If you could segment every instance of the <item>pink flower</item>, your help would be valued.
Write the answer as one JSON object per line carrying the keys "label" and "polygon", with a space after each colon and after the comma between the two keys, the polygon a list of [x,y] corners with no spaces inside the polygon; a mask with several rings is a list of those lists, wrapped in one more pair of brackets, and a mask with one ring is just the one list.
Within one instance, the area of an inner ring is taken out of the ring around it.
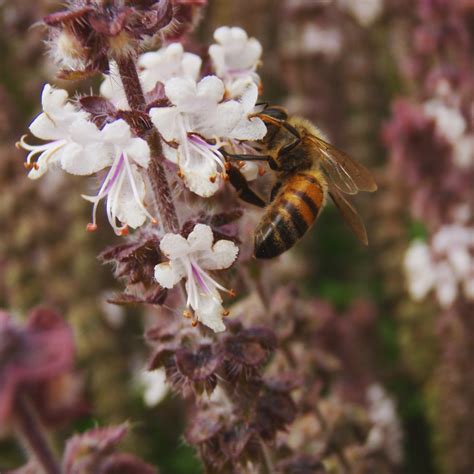
{"label": "pink flower", "polygon": [[22,326],[15,324],[11,316],[4,312],[0,312],[0,426],[8,419],[12,412],[15,399],[19,391],[30,390],[36,393],[44,384],[69,371],[72,367],[74,354],[72,333],[70,328],[58,314],[50,310],[42,308],[37,308],[31,312],[26,325]]}

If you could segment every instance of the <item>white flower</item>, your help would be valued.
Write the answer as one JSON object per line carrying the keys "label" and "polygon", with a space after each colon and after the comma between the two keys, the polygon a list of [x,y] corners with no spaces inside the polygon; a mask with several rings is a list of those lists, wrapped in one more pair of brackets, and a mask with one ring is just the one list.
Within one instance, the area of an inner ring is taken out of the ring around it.
{"label": "white flower", "polygon": [[233,140],[255,140],[263,138],[267,130],[261,119],[251,117],[259,93],[255,84],[249,84],[240,101],[235,100],[223,101],[225,90],[223,82],[215,76],[207,76],[198,83],[191,79],[176,78],[168,80],[165,86],[166,95],[173,105],[172,107],[152,108],[150,114],[153,122],[168,143],[176,143],[176,147],[164,145],[164,152],[167,159],[178,164],[185,183],[190,190],[203,197],[209,197],[219,189],[221,178],[225,175],[224,158],[219,148]]}
{"label": "white flower", "polygon": [[[202,61],[200,57],[191,53],[184,52],[183,47],[180,43],[174,43],[155,52],[148,52],[141,55],[138,60],[140,68],[139,77],[142,87],[145,93],[152,91],[158,82],[164,83],[168,80],[175,77],[191,78],[197,80],[200,70]],[[112,102],[118,109],[127,110],[129,106],[120,75],[117,64],[111,61],[109,74],[105,76],[100,88],[101,95]]]}
{"label": "white flower", "polygon": [[382,450],[386,452],[393,463],[398,464],[402,461],[402,432],[394,401],[389,396],[381,385],[377,384],[373,384],[367,389],[368,409],[368,416],[372,426],[367,438],[366,445],[370,451],[376,451]]}
{"label": "white flower", "polygon": [[166,380],[166,374],[164,369],[160,368],[152,371],[148,370],[140,370],[138,378],[138,382],[143,391],[143,398],[146,406],[151,408],[156,406],[162,402],[170,391],[170,387]]}
{"label": "white flower", "polygon": [[25,142],[25,136],[19,141],[18,146],[29,151],[26,161],[26,166],[30,171],[28,176],[32,179],[36,179],[42,176],[50,166],[58,165],[71,174],[86,175],[93,173],[101,169],[100,164],[89,158],[101,152],[103,145],[100,139],[100,132],[94,124],[86,120],[88,116],[85,112],[77,110],[73,105],[67,102],[68,98],[67,91],[53,88],[50,84],[45,84],[42,94],[42,102],[43,112],[32,123],[29,127],[32,135],[49,142],[41,145],[31,145]]}
{"label": "white flower", "polygon": [[[143,224],[147,217],[154,220],[143,204],[145,193],[145,185],[142,175],[142,170],[147,168],[150,156],[148,145],[144,140],[132,136],[130,128],[125,121],[119,120],[107,125],[100,131],[88,118],[88,114],[75,108],[68,100],[68,92],[45,85],[42,95],[43,113],[38,116],[30,126],[30,130],[37,138],[50,141],[42,145],[31,145],[26,143],[24,137],[20,140],[19,146],[29,151],[26,164],[30,170],[29,178],[36,179],[43,175],[50,166],[58,165],[66,172],[77,175],[90,175],[109,168],[96,196],[82,196],[93,203],[93,222],[87,227],[91,230],[96,229],[96,212],[98,204],[103,198],[107,198],[107,214],[110,223],[117,234],[123,234],[128,226],[134,228]],[[117,223],[118,219],[123,224],[119,227]],[[33,159],[39,155],[36,161]]]}
{"label": "white flower", "polygon": [[426,243],[419,241],[415,241],[409,248],[406,253],[404,261],[405,270],[407,275],[409,292],[415,301],[419,301],[426,297],[426,296],[434,285],[434,275],[430,251],[428,246]]}
{"label": "white flower", "polygon": [[334,59],[339,56],[342,49],[342,45],[343,41],[341,33],[339,29],[327,27],[322,27],[313,23],[306,23],[301,33],[301,47],[306,54],[320,54],[325,56],[330,59]]}
{"label": "white flower", "polygon": [[450,143],[455,144],[462,136],[466,128],[466,122],[463,116],[457,108],[448,106],[441,99],[432,99],[424,103],[424,112],[426,116],[431,118],[435,121],[438,132],[446,138]]}
{"label": "white flower", "polygon": [[[145,183],[141,171],[148,167],[150,156],[149,147],[144,140],[132,136],[130,128],[124,120],[119,120],[107,125],[101,130],[103,140],[107,147],[108,154],[96,157],[97,161],[102,160],[103,168],[110,166],[97,194],[93,196],[82,196],[94,204],[93,211],[93,219],[90,229],[96,228],[96,212],[99,202],[106,197],[107,217],[116,234],[120,235],[126,232],[127,227],[136,228],[142,225],[147,217],[153,222],[155,221],[143,204],[145,193]],[[117,219],[122,225],[117,225]]]}
{"label": "white flower", "polygon": [[141,55],[138,62],[141,69],[140,77],[143,88],[146,93],[153,90],[157,82],[165,83],[168,80],[175,77],[190,78],[194,80],[198,79],[201,67],[202,61],[200,57],[192,53],[184,52],[182,44],[178,43],[173,43],[155,52],[149,52]]}
{"label": "white flower", "polygon": [[339,2],[343,8],[353,15],[356,20],[363,26],[368,26],[374,22],[378,18],[382,12],[384,6],[383,4],[383,0],[339,0]]}
{"label": "white flower", "polygon": [[198,321],[209,327],[217,333],[226,330],[221,317],[225,314],[219,290],[229,292],[208,274],[205,270],[218,270],[230,267],[237,257],[239,248],[232,242],[227,240],[220,240],[213,244],[213,234],[209,225],[197,224],[189,235],[187,239],[178,234],[166,234],[161,241],[160,246],[162,252],[169,258],[169,262],[158,264],[155,268],[155,278],[158,283],[165,288],[172,288],[184,278],[187,295],[187,306],[192,308]]}
{"label": "white flower", "polygon": [[236,27],[220,27],[214,33],[214,38],[217,43],[210,46],[209,52],[216,74],[223,79],[229,91],[231,97],[235,97],[251,82],[259,84],[260,80],[256,70],[259,64],[262,53],[262,47],[259,41],[254,38],[248,38],[247,34],[242,28]]}
{"label": "white flower", "polygon": [[432,236],[430,245],[423,242],[414,242],[407,251],[405,258],[405,266],[410,294],[416,300],[421,300],[426,297],[429,292],[433,290],[440,305],[445,308],[451,307],[462,291],[467,300],[474,300],[473,288],[474,274],[474,228],[456,223],[444,226]]}

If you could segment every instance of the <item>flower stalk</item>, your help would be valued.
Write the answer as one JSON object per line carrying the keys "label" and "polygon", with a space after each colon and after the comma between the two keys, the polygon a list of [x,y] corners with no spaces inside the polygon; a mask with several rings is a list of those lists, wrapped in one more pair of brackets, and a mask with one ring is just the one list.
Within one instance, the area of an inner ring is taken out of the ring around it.
{"label": "flower stalk", "polygon": [[61,468],[49,444],[46,433],[44,428],[37,418],[35,411],[28,399],[24,394],[19,394],[15,403],[15,409],[14,413],[15,425],[19,438],[23,440],[27,447],[29,452],[33,455],[38,464],[42,466],[46,474],[61,474]]}
{"label": "flower stalk", "polygon": [[[149,167],[149,175],[155,201],[162,219],[162,224],[165,232],[171,232],[175,233],[179,232],[179,220],[166,173],[162,163],[164,161],[160,136],[158,130],[154,127],[148,131],[146,140],[151,150],[151,157]],[[128,103],[132,111],[144,112],[146,108],[146,103],[143,89],[138,74],[135,59],[130,56],[125,56],[117,61],[120,77],[122,81]]]}

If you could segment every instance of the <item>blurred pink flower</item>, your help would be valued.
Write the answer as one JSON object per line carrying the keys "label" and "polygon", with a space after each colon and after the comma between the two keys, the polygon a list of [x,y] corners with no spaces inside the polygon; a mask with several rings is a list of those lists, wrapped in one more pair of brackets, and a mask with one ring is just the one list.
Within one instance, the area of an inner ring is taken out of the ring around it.
{"label": "blurred pink flower", "polygon": [[34,395],[45,384],[67,372],[72,368],[74,355],[73,340],[71,329],[59,315],[53,311],[43,308],[37,308],[31,312],[26,325],[20,326],[14,323],[10,315],[0,312],[0,424],[4,423],[12,413],[14,407],[15,399],[20,391],[30,391]]}

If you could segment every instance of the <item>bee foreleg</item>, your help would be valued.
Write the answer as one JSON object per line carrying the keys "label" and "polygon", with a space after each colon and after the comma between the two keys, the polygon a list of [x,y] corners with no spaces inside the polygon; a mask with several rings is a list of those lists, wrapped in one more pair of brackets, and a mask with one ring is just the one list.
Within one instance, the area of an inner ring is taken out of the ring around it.
{"label": "bee foreleg", "polygon": [[279,170],[279,166],[275,159],[268,155],[261,155],[239,154],[232,154],[228,152],[221,148],[220,151],[228,160],[241,161],[266,161],[269,165],[272,170]]}

